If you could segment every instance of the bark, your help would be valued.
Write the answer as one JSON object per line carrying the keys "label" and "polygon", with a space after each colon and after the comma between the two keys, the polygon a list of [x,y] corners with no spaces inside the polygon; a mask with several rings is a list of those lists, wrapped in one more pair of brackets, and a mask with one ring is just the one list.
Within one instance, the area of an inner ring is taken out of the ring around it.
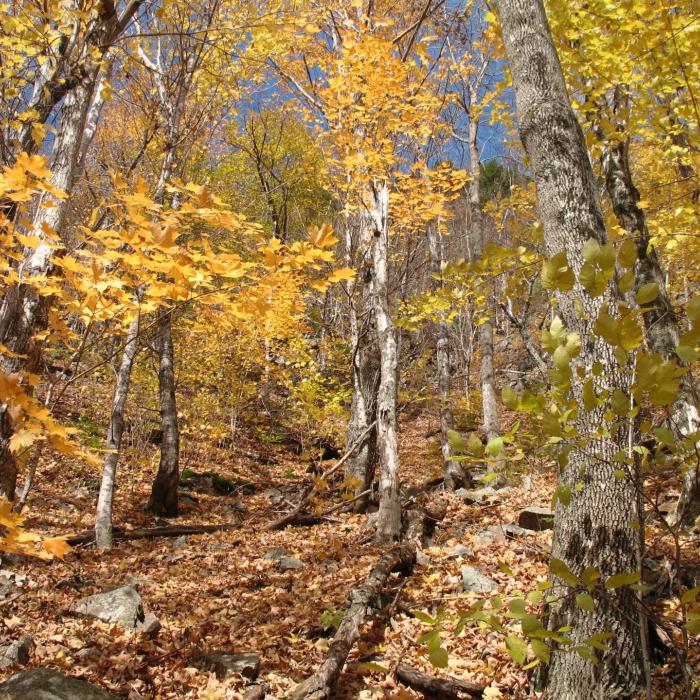
{"label": "bark", "polygon": [[152,488],[148,509],[159,515],[174,517],[178,515],[179,451],[179,434],[175,390],[174,359],[171,313],[166,309],[160,309],[157,327],[157,345],[159,357],[159,390],[162,436],[159,467]]}
{"label": "bark", "polygon": [[[27,280],[7,289],[0,311],[0,341],[17,356],[0,355],[0,371],[10,374],[22,370],[35,371],[40,361],[41,345],[34,338],[37,332],[46,328],[51,298],[40,294],[33,280],[50,275],[53,270],[53,256],[56,245],[48,237],[45,231],[50,230],[56,235],[61,235],[69,199],[61,199],[45,193],[39,203],[33,220],[31,233],[43,241],[34,249],[28,250],[19,268],[20,279]],[[94,78],[81,83],[69,93],[64,101],[60,132],[56,139],[49,164],[52,172],[51,182],[54,187],[69,193],[73,187],[82,134],[94,84]],[[0,488],[7,499],[14,500],[18,467],[16,458],[5,448],[0,466]],[[7,445],[14,431],[12,421],[5,408],[0,408],[4,416],[0,426],[0,450]]]}
{"label": "bark", "polygon": [[[177,537],[185,535],[207,534],[232,530],[240,528],[238,524],[223,523],[219,524],[170,526],[154,528],[126,530],[116,527],[112,529],[112,538],[115,540],[128,541],[142,539],[153,539],[163,537]],[[96,535],[95,530],[90,530],[66,537],[66,542],[71,546],[91,544],[95,541]]]}
{"label": "bark", "polygon": [[129,328],[117,377],[106,441],[106,451],[96,511],[95,528],[95,537],[98,548],[102,551],[111,549],[113,538],[112,511],[116,472],[124,428],[124,414],[129,388],[133,363],[138,350],[138,338],[140,327],[140,315],[137,313]]}
{"label": "bark", "polygon": [[[548,256],[564,251],[577,277],[583,263],[581,248],[591,236],[603,245],[606,232],[594,177],[581,130],[573,112],[541,0],[498,0],[503,36],[513,78],[521,137],[532,165]],[[557,502],[552,553],[578,575],[587,567],[593,567],[604,577],[638,570],[639,536],[633,524],[639,518],[634,480],[614,477],[614,455],[625,448],[625,430],[613,428],[609,437],[597,434],[605,419],[605,406],[588,411],[580,410],[574,421],[578,436],[560,470],[559,485],[573,489],[569,507]],[[570,626],[569,637],[577,644],[603,631],[615,634],[595,665],[575,653],[563,653],[555,649],[549,669],[545,698],[574,700],[633,697],[645,682],[636,594],[626,589],[594,589],[595,609],[591,613],[579,610],[572,590],[555,577],[553,593],[557,600],[550,610],[549,629]],[[591,335],[587,319],[596,319],[604,303],[615,309],[617,299],[612,285],[599,297],[590,297],[578,282],[571,291],[555,293],[559,313],[568,331],[579,333],[582,340],[580,355],[572,362],[571,397],[576,405],[583,406],[583,383],[593,376],[593,363],[600,362],[604,370],[595,378],[596,390],[602,393],[617,388],[629,394],[629,372],[620,371],[611,347],[600,338]],[[578,312],[577,304],[583,304],[584,315]]]}
{"label": "bark", "polygon": [[[616,217],[621,226],[635,239],[638,257],[635,266],[635,291],[646,284],[655,283],[659,291],[657,298],[645,305],[644,322],[646,339],[651,350],[666,359],[678,361],[676,350],[679,344],[680,328],[665,283],[665,277],[655,249],[651,245],[644,211],[639,206],[640,195],[634,184],[629,159],[629,141],[606,138],[602,131],[598,130],[599,137],[605,142],[602,164],[606,187]],[[691,374],[687,373],[681,379],[679,392],[671,407],[671,419],[669,427],[678,441],[700,429],[700,417],[698,413],[698,394]],[[691,525],[700,514],[700,467],[697,463],[688,468],[684,476],[683,489],[674,513],[670,517],[670,522]],[[624,86],[615,86],[614,107],[616,112],[627,108],[627,98]]]}
{"label": "bark", "polygon": [[396,677],[400,682],[429,697],[443,698],[447,700],[457,700],[463,697],[479,698],[483,696],[484,687],[477,683],[467,682],[452,678],[440,678],[426,674],[404,663],[399,663],[396,668]]}
{"label": "bark", "polygon": [[[355,483],[354,494],[358,495],[372,486],[378,457],[376,427],[367,432],[367,427],[376,423],[377,394],[380,376],[380,367],[372,302],[372,275],[368,251],[371,245],[371,219],[362,211],[346,224],[346,246],[348,266],[357,268],[357,282],[350,280],[347,285],[349,304],[349,319],[352,355],[351,377],[352,383],[352,399],[347,434],[347,447],[356,444],[359,434],[365,436],[348,461],[345,471],[345,478]],[[359,501],[356,510],[364,510],[366,499]]]}
{"label": "bark", "polygon": [[373,304],[380,355],[380,383],[377,395],[377,446],[380,462],[379,495],[380,499],[376,538],[381,543],[399,539],[401,534],[401,511],[396,410],[397,372],[397,352],[395,330],[389,310],[388,287],[389,245],[388,218],[388,188],[386,183],[373,184],[371,191],[371,210],[374,237],[372,253],[374,267],[373,286]]}
{"label": "bark", "polygon": [[[461,465],[456,460],[452,459],[454,455],[449,442],[449,433],[453,428],[453,415],[451,401],[451,365],[449,331],[443,311],[435,326],[437,340],[436,345],[436,353],[438,396],[440,403],[440,422],[441,450],[445,471],[444,482],[446,490],[454,490],[466,484],[466,477]],[[434,292],[439,290],[443,284],[440,277],[442,269],[442,254],[440,236],[438,226],[429,225],[427,232],[433,279],[432,283]]]}
{"label": "bark", "polygon": [[351,591],[348,596],[342,621],[330,645],[327,657],[315,673],[296,687],[291,696],[298,700],[329,700],[335,696],[335,687],[352,647],[360,637],[360,630],[370,609],[381,606],[380,596],[390,574],[399,568],[403,573],[409,573],[413,566],[416,550],[413,544],[397,545],[381,556],[361,585]]}

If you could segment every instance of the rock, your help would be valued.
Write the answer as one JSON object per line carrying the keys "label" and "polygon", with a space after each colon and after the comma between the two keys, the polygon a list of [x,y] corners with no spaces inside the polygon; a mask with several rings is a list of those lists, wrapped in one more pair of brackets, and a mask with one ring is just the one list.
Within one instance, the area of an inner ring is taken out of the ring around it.
{"label": "rock", "polygon": [[554,514],[551,509],[538,507],[528,507],[520,512],[518,518],[518,525],[525,529],[535,531],[540,531],[554,528],[553,527]]}
{"label": "rock", "polygon": [[490,486],[488,486],[481,488],[472,490],[460,489],[461,492],[460,497],[468,504],[484,504],[498,502],[502,500],[505,489],[497,490]]}
{"label": "rock", "polygon": [[431,560],[430,556],[419,550],[416,554],[415,560],[418,565],[425,566],[430,564]]}
{"label": "rock", "polygon": [[116,700],[116,696],[109,693],[85,681],[65,675],[52,669],[44,668],[36,668],[15,674],[0,684],[0,696],[5,700]]}
{"label": "rock", "polygon": [[288,550],[282,547],[270,547],[267,551],[263,557],[263,560],[278,561],[285,557],[289,554]]}
{"label": "rock", "polygon": [[184,535],[178,537],[174,540],[172,545],[174,549],[179,549],[183,548],[187,546],[187,537]]}
{"label": "rock", "polygon": [[508,524],[504,526],[505,535],[509,539],[514,539],[520,536],[530,536],[533,534],[531,530],[526,529],[513,524]]}
{"label": "rock", "polygon": [[474,544],[479,546],[504,543],[506,540],[506,533],[502,525],[491,525],[481,530],[474,538]]}
{"label": "rock", "polygon": [[199,499],[191,494],[185,493],[179,490],[178,493],[178,498],[180,502],[184,503],[195,504],[199,503]]}
{"label": "rock", "polygon": [[368,512],[366,519],[366,523],[367,527],[372,528],[376,528],[378,521],[378,511]]}
{"label": "rock", "polygon": [[0,584],[8,583],[12,585],[17,587],[21,587],[25,585],[28,581],[28,577],[26,575],[17,573],[6,569],[0,569]]}
{"label": "rock", "polygon": [[473,553],[472,550],[465,546],[460,544],[458,544],[451,549],[448,555],[451,558],[466,558],[472,556]]}
{"label": "rock", "polygon": [[162,626],[159,620],[153,613],[150,612],[145,614],[143,621],[138,623],[135,629],[149,637],[156,637]]}
{"label": "rock", "polygon": [[497,582],[484,575],[476,568],[468,566],[464,566],[461,570],[463,590],[467,592],[488,593],[496,589],[498,586]]}
{"label": "rock", "polygon": [[281,502],[284,498],[283,493],[279,489],[273,488],[265,492],[263,495],[269,500],[273,503],[277,503]]}
{"label": "rock", "polygon": [[223,680],[235,674],[240,674],[250,680],[255,680],[259,674],[261,660],[259,654],[252,652],[233,654],[225,652],[215,652],[205,656],[204,661],[207,667],[211,669],[216,675],[219,680]]}
{"label": "rock", "polygon": [[28,663],[32,653],[36,645],[33,639],[30,635],[25,635],[7,647],[6,647],[0,660],[0,668],[6,668],[14,664],[24,665]]}
{"label": "rock", "polygon": [[91,646],[81,649],[76,652],[75,656],[82,660],[94,660],[98,659],[101,655],[99,648]]}
{"label": "rock", "polygon": [[113,590],[83,598],[75,602],[70,608],[71,612],[79,616],[95,618],[107,623],[118,623],[127,628],[136,628],[139,624],[144,622],[144,611],[141,597],[133,586],[124,586]]}
{"label": "rock", "polygon": [[677,500],[668,500],[658,505],[658,511],[664,515],[668,515],[675,512],[676,508]]}
{"label": "rock", "polygon": [[279,567],[280,571],[297,570],[303,568],[304,562],[296,557],[282,557],[279,561]]}
{"label": "rock", "polygon": [[531,491],[533,487],[532,477],[529,475],[524,475],[521,479],[521,491]]}

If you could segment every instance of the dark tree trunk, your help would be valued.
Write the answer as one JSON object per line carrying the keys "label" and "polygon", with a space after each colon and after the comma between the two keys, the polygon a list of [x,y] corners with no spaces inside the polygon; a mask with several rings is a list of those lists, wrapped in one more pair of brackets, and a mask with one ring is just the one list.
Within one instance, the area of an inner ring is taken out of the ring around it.
{"label": "dark tree trunk", "polygon": [[179,433],[175,392],[174,355],[172,332],[171,314],[170,310],[160,310],[157,327],[157,347],[159,355],[159,390],[162,436],[159,468],[154,481],[148,507],[153,512],[159,515],[173,517],[178,515],[179,451]]}

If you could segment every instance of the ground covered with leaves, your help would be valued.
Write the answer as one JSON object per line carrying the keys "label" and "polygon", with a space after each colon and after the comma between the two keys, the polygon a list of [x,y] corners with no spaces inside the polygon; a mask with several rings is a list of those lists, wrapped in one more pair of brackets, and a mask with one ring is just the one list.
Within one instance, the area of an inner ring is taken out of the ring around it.
{"label": "ground covered with leaves", "polygon": [[[127,698],[241,698],[246,681],[239,676],[220,682],[202,665],[201,655],[213,652],[257,652],[262,660],[259,679],[273,697],[283,698],[322,661],[347,593],[361,582],[382,551],[370,542],[372,532],[367,515],[338,512],[317,525],[268,532],[264,526],[292,508],[313,464],[292,454],[285,445],[248,444],[209,450],[209,463],[201,463],[199,453],[185,450],[187,475],[192,483],[192,473],[214,472],[234,487],[230,494],[183,488],[182,514],[173,524],[236,524],[237,528],[208,534],[117,542],[111,553],[101,555],[91,546],[78,546],[60,562],[16,560],[2,565],[28,577],[2,601],[0,641],[7,643],[29,633],[37,644],[29,665],[53,667],[96,683]],[[430,673],[483,683],[486,697],[528,698],[528,672],[514,662],[501,633],[470,622],[457,634],[458,616],[483,598],[524,596],[546,578],[550,530],[491,542],[479,536],[488,526],[515,522],[521,507],[549,505],[553,486],[550,474],[533,470],[526,488],[516,483],[490,502],[469,505],[459,496],[441,493],[448,510],[423,550],[412,575],[391,585],[385,609],[369,623],[349,659],[338,686],[337,698],[407,698],[422,697],[396,681],[393,673],[400,661]],[[91,528],[98,481],[96,471],[60,461],[43,471],[27,510],[29,527],[52,535],[72,533]],[[155,637],[71,615],[69,608],[80,597],[132,583],[163,626]],[[441,472],[433,420],[419,414],[402,425],[403,472],[406,485],[420,486]],[[128,458],[119,471],[115,524],[128,530],[165,524],[144,511],[152,472]],[[655,668],[654,685],[659,697],[682,697],[672,657]],[[462,592],[461,568],[468,564],[498,583],[498,589],[488,595]],[[436,629],[426,618],[439,618],[440,655],[432,657],[447,667],[435,668],[421,636]],[[272,547],[302,561],[302,567],[283,571]],[[267,465],[254,458],[254,451],[272,458]],[[700,666],[697,649],[690,660]]]}

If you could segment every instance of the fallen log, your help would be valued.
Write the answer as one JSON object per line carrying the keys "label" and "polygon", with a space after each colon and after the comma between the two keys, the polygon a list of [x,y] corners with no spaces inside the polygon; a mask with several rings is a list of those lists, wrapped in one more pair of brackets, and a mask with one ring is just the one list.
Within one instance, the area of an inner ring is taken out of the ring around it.
{"label": "fallen log", "polygon": [[477,683],[467,682],[452,678],[445,679],[426,674],[404,663],[399,663],[396,668],[395,675],[400,682],[429,697],[442,698],[449,700],[457,700],[466,696],[472,698],[482,698],[485,687]]}
{"label": "fallen log", "polygon": [[[207,534],[222,531],[238,529],[239,525],[228,523],[214,524],[187,526],[167,526],[163,527],[129,530],[118,528],[113,528],[113,539],[120,540],[153,539],[163,537],[175,537],[186,535]],[[91,544],[95,539],[94,530],[88,530],[65,538],[67,543],[72,546],[84,544]]]}
{"label": "fallen log", "polygon": [[291,696],[297,700],[330,700],[334,695],[335,686],[352,648],[360,636],[360,630],[370,609],[379,605],[382,590],[390,574],[397,569],[405,573],[410,572],[414,563],[416,551],[414,543],[397,545],[382,555],[362,583],[348,594],[342,620],[329,646],[327,657],[314,674],[298,685]]}

